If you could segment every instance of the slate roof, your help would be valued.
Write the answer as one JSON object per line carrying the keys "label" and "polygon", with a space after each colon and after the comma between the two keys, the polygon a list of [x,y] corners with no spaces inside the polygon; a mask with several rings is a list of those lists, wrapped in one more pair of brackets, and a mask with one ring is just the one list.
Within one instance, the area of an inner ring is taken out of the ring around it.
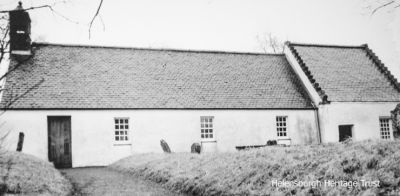
{"label": "slate roof", "polygon": [[342,46],[324,45],[306,44],[288,43],[289,48],[294,55],[311,82],[321,97],[327,102],[331,101],[344,102],[393,102],[400,101],[400,86],[394,77],[367,45],[355,46]]}
{"label": "slate roof", "polygon": [[170,108],[207,109],[293,109],[312,108],[311,101],[301,86],[298,78],[291,68],[284,55],[276,55],[203,51],[163,50],[152,49],[82,46],[47,44],[34,44],[34,57],[18,66],[15,61],[11,61],[11,71],[7,78],[3,99],[0,104],[3,108],[7,105],[11,109],[133,109],[137,108],[166,109]]}

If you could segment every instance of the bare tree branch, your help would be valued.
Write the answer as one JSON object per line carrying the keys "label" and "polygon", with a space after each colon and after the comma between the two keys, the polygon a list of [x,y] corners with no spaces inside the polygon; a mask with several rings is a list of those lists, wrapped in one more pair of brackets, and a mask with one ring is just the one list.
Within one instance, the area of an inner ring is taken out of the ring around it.
{"label": "bare tree branch", "polygon": [[89,40],[91,36],[91,30],[93,23],[98,15],[99,15],[100,10],[102,6],[103,0],[100,0],[100,2],[98,6],[97,10],[91,21],[89,25]]}
{"label": "bare tree branch", "polygon": [[[38,6],[22,9],[20,10],[26,11],[35,9],[44,8],[48,8],[52,9],[50,5],[44,5],[40,6]],[[16,10],[1,10],[0,13],[8,13]]]}
{"label": "bare tree branch", "polygon": [[9,45],[8,35],[9,33],[9,29],[8,18],[4,16],[2,18],[1,16],[0,26],[3,25],[6,27],[2,27],[0,32],[0,36],[2,36],[0,40],[0,64],[4,58],[4,56]]}
{"label": "bare tree branch", "polygon": [[[35,10],[33,9],[47,8],[53,13],[62,18],[66,20],[67,21],[77,24],[79,24],[79,22],[72,20],[69,18],[58,12],[54,9],[53,10],[53,6],[57,5],[57,3],[65,3],[65,1],[58,1],[51,5],[47,5],[35,6],[29,8],[21,9],[20,10],[24,11]],[[0,14],[3,13],[8,13],[16,10],[0,10]],[[6,16],[2,16],[0,19],[4,18]]]}
{"label": "bare tree branch", "polygon": [[103,30],[104,32],[105,30],[105,24],[102,18],[101,14],[99,14],[99,18],[102,24]]}
{"label": "bare tree branch", "polygon": [[371,14],[372,15],[373,15],[378,11],[396,2],[394,1],[396,0],[393,0],[389,2],[382,5],[381,5],[373,10]]}
{"label": "bare tree branch", "polygon": [[67,21],[68,21],[75,24],[79,24],[79,22],[72,20],[69,18],[56,11],[50,6],[48,7],[52,12],[53,13],[59,16]]}
{"label": "bare tree branch", "polygon": [[0,81],[4,79],[6,77],[12,72],[17,69],[17,68],[23,64],[24,63],[18,63],[18,64],[13,67],[13,68],[9,70],[4,74],[0,77]]}
{"label": "bare tree branch", "polygon": [[268,33],[261,37],[257,36],[258,42],[260,46],[264,53],[283,53],[284,47],[284,42],[278,41],[280,40],[276,37],[271,34],[273,33]]}

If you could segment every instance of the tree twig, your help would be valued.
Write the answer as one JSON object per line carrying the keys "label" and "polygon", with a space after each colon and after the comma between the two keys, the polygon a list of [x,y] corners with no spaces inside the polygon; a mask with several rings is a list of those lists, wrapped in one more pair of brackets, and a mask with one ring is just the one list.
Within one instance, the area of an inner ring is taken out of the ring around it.
{"label": "tree twig", "polygon": [[63,15],[56,11],[50,6],[49,9],[54,13],[67,21],[68,21],[75,24],[79,24],[79,22],[71,20],[71,19]]}
{"label": "tree twig", "polygon": [[[50,5],[43,5],[41,6],[36,6],[28,8],[22,9],[20,10],[26,11],[35,9],[44,8],[48,8],[52,9]],[[7,13],[11,12],[16,10],[1,10],[0,13]]]}
{"label": "tree twig", "polygon": [[376,8],[372,11],[371,15],[373,15],[379,10],[396,2],[393,0],[380,6]]}
{"label": "tree twig", "polygon": [[91,21],[89,25],[89,31],[88,29],[89,33],[89,40],[91,36],[91,29],[94,21],[99,14],[100,10],[102,6],[103,0],[100,0],[100,2],[98,6],[97,10],[94,16],[93,16]]}
{"label": "tree twig", "polygon": [[101,14],[99,14],[99,18],[102,24],[103,30],[104,32],[105,30],[105,24],[102,18]]}

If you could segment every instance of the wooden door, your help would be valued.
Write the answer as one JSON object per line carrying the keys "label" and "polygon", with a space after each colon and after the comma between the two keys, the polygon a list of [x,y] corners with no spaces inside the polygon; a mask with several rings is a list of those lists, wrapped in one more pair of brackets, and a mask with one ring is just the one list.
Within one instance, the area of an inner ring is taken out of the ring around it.
{"label": "wooden door", "polygon": [[48,153],[49,161],[54,163],[56,168],[68,168],[72,167],[72,163],[71,140],[71,116],[48,116]]}

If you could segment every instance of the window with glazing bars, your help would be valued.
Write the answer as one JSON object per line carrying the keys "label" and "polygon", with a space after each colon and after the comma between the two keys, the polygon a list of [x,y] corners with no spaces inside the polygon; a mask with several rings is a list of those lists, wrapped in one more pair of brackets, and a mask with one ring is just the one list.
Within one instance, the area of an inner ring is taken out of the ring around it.
{"label": "window with glazing bars", "polygon": [[212,139],[214,138],[213,127],[213,121],[214,117],[212,116],[202,116],[200,120],[201,120],[201,139]]}
{"label": "window with glazing bars", "polygon": [[379,119],[380,123],[380,131],[381,139],[390,139],[390,125],[389,120],[391,119],[387,118],[381,118]]}
{"label": "window with glazing bars", "polygon": [[277,135],[279,137],[286,137],[287,135],[287,116],[277,116],[276,119]]}
{"label": "window with glazing bars", "polygon": [[129,119],[127,118],[116,118],[114,119],[115,125],[115,141],[128,141],[129,122]]}

